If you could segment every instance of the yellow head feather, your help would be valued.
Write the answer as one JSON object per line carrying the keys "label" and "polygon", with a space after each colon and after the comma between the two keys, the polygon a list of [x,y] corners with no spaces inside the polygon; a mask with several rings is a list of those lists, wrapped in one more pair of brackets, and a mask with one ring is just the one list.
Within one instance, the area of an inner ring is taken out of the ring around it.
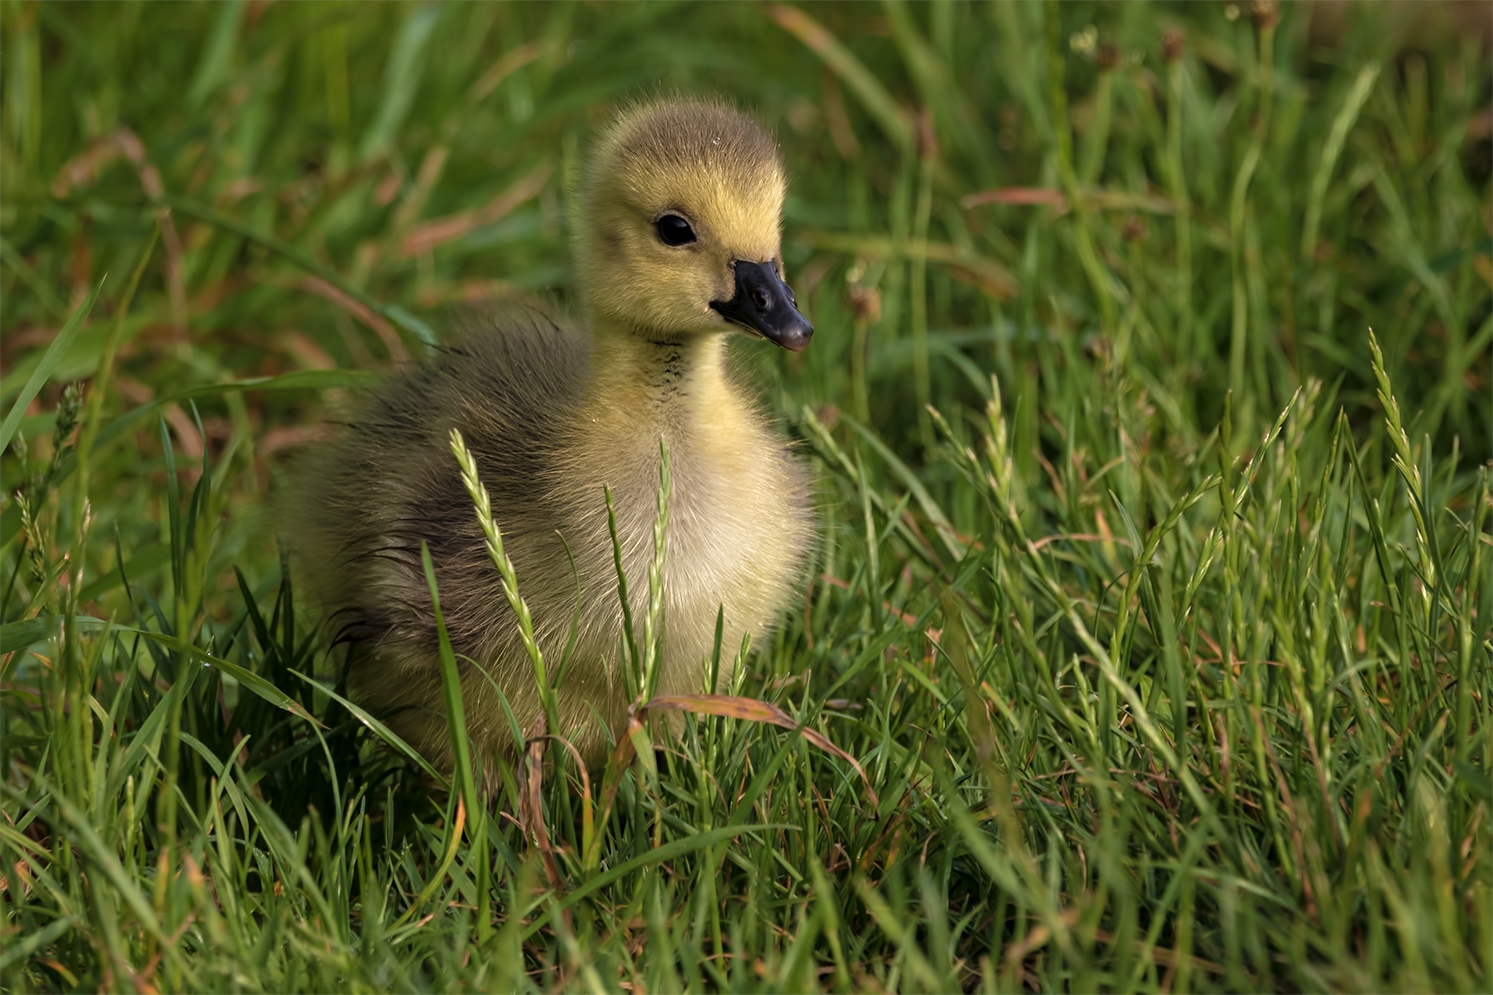
{"label": "yellow head feather", "polygon": [[[781,209],[787,181],[777,144],[756,122],[723,104],[689,101],[666,101],[633,107],[622,112],[597,143],[582,189],[576,248],[580,284],[588,289],[587,305],[595,323],[618,326],[652,339],[672,339],[731,327],[708,306],[712,300],[728,300],[734,293],[733,261],[776,262],[779,258]],[[668,246],[660,240],[655,224],[665,213],[677,213],[689,223],[697,240],[685,246]]]}

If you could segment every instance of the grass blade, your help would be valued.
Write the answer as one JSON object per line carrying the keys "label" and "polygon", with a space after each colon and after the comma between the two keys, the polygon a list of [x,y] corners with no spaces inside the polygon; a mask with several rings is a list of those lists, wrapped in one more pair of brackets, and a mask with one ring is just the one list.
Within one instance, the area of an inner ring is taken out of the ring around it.
{"label": "grass blade", "polygon": [[46,383],[88,317],[102,289],[104,282],[102,278],[87,298],[74,309],[71,315],[48,346],[40,362],[27,381],[0,426],[0,453],[8,447],[17,430],[28,407]]}

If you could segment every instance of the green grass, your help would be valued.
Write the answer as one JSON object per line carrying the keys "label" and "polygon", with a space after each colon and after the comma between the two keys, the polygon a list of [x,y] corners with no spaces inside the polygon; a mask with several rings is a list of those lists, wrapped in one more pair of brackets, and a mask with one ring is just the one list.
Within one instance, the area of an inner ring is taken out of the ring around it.
{"label": "green grass", "polygon": [[[1366,6],[1326,32],[1307,5],[1259,15],[1249,5],[899,5],[37,4],[4,2],[0,228],[3,690],[0,702],[0,989],[25,990],[1487,990],[1493,950],[1493,615],[1489,51],[1426,12]],[[608,102],[657,88],[729,94],[778,130],[793,176],[784,243],[790,277],[819,333],[801,357],[741,343],[738,352],[819,472],[825,541],[803,609],[742,668],[739,688],[847,751],[865,770],[774,724],[691,715],[680,743],[584,781],[562,748],[540,742],[541,786],[512,770],[489,808],[464,767],[451,792],[341,696],[336,667],[284,574],[265,512],[285,449],[317,436],[333,396],[424,345],[444,306],[472,297],[571,289],[565,242],[568,183]],[[1417,48],[1390,48],[1403,16],[1418,21]]]}

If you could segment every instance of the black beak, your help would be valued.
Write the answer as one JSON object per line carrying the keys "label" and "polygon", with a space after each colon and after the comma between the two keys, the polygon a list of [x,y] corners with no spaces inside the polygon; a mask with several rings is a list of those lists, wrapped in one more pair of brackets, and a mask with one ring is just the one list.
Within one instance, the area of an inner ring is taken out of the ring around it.
{"label": "black beak", "polygon": [[785,349],[798,352],[805,348],[813,334],[813,327],[797,309],[793,292],[778,275],[773,264],[736,260],[733,264],[736,279],[735,296],[727,302],[714,301],[709,305],[728,320],[757,333]]}

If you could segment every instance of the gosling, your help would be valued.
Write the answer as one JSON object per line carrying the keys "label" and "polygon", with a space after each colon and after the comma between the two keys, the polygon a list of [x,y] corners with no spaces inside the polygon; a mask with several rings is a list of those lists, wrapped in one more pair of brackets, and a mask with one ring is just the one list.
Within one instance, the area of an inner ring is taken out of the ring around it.
{"label": "gosling", "polygon": [[339,639],[353,643],[348,672],[352,695],[436,765],[451,765],[436,623],[419,550],[428,543],[448,633],[459,662],[469,738],[492,778],[492,756],[514,758],[515,738],[500,692],[526,735],[543,713],[531,664],[449,446],[450,431],[458,427],[474,457],[550,669],[556,667],[574,627],[574,646],[557,692],[559,731],[595,769],[625,725],[629,705],[621,665],[623,615],[603,490],[610,489],[636,640],[642,641],[660,476],[660,439],[668,446],[672,478],[657,689],[660,694],[701,693],[721,616],[720,687],[725,687],[744,636],[762,644],[801,586],[815,532],[808,473],[727,369],[726,334],[735,330],[798,352],[813,334],[784,278],[779,233],[787,178],[777,144],[755,121],[719,103],[667,101],[624,110],[599,139],[581,185],[573,248],[579,289],[579,319],[543,302],[507,306],[471,321],[425,365],[389,378],[356,408],[338,441],[308,456],[284,527],[306,583]]}

